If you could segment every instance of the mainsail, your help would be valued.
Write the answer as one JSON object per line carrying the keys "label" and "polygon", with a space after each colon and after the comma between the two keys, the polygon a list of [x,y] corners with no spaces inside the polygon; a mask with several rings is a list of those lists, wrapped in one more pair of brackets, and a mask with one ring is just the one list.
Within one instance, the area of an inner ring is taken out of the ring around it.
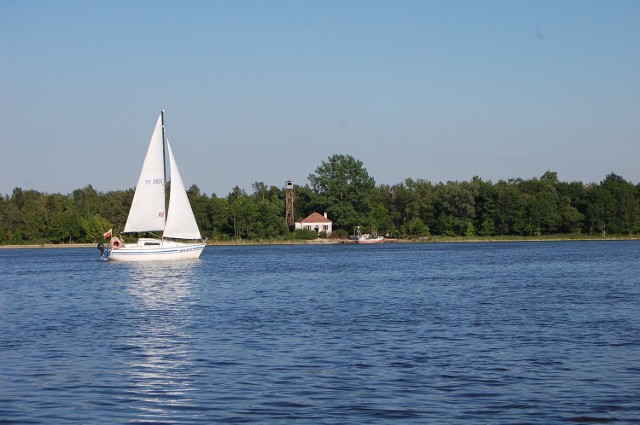
{"label": "mainsail", "polygon": [[[104,259],[105,252],[107,259],[135,262],[140,261],[156,261],[194,259],[198,259],[207,244],[202,239],[170,145],[164,135],[164,111],[162,111],[154,129],[133,199],[124,232],[164,232],[161,238],[144,235],[134,243],[124,243],[117,237],[112,238],[109,247],[99,246]],[[165,181],[170,181],[168,208],[165,212]],[[167,170],[165,159],[169,162],[170,179],[166,177]]]}
{"label": "mainsail", "polygon": [[180,174],[169,142],[167,141],[168,152],[170,165],[170,173],[171,177],[170,184],[170,188],[169,203],[166,224],[164,231],[163,237],[169,238],[186,239],[201,239],[201,235],[186,193],[183,181]]}
{"label": "mainsail", "polygon": [[163,115],[161,114],[158,119],[147,152],[136,188],[128,218],[124,229],[124,233],[131,232],[162,231],[165,226],[165,178],[163,125]]}

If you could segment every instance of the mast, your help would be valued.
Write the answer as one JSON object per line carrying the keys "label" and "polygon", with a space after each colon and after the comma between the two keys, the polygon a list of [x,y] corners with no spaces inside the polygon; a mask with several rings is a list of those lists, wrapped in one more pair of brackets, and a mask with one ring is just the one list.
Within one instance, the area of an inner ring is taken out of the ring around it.
{"label": "mast", "polygon": [[167,178],[166,165],[166,140],[165,136],[164,115],[164,110],[161,110],[161,117],[162,135],[163,157],[163,179],[165,186],[167,182],[166,176]]}
{"label": "mast", "polygon": [[[168,213],[169,200],[166,194],[167,184],[167,164],[166,157],[167,145],[165,133],[164,116],[164,111],[162,108],[161,113],[162,140],[163,156],[163,187],[165,195],[165,207],[164,226],[166,229],[166,221]],[[164,227],[162,237],[164,239]],[[171,191],[169,188],[169,198]]]}
{"label": "mast", "polygon": [[157,117],[136,187],[125,227],[124,233],[143,232],[151,232],[164,229],[166,214],[165,174],[166,166],[164,162],[165,150],[163,138],[164,129],[162,115]]}

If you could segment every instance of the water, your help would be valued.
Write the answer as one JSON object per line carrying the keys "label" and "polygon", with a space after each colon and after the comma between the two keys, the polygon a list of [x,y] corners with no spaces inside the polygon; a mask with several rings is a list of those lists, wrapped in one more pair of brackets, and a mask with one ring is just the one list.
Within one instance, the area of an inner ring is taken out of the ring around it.
{"label": "water", "polygon": [[411,244],[303,246],[207,247],[199,261],[168,264],[127,264],[99,261],[96,249],[0,249],[0,423],[93,424],[132,423],[411,423],[468,424],[640,423],[640,241],[470,244]]}

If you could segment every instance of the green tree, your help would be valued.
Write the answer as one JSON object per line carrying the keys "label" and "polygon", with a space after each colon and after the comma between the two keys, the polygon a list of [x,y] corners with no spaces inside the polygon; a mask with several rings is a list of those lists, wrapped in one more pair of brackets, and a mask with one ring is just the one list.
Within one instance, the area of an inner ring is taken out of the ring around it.
{"label": "green tree", "polygon": [[284,210],[285,206],[284,191],[274,186],[268,187],[264,182],[255,182],[252,186],[254,191],[251,197],[257,208],[257,219],[255,229],[255,234],[257,238],[265,239],[274,238],[279,238],[289,234],[289,229],[286,223]]}
{"label": "green tree", "polygon": [[475,210],[475,227],[479,236],[490,236],[495,234],[495,227],[494,220],[495,214],[496,192],[494,185],[489,181],[484,181],[479,177],[475,176],[471,183],[474,187],[475,199],[474,198]]}
{"label": "green tree", "polygon": [[72,194],[74,200],[79,214],[82,216],[89,216],[101,212],[101,202],[98,201],[100,197],[98,193],[91,185],[88,185],[83,188],[74,190]]}
{"label": "green tree", "polygon": [[329,205],[326,209],[328,216],[333,218],[334,225],[336,228],[346,230],[355,228],[360,223],[364,222],[366,218],[364,215],[357,212],[352,204],[348,202],[338,202]]}
{"label": "green tree", "polygon": [[99,193],[97,197],[100,206],[99,210],[101,215],[109,219],[115,235],[117,235],[124,229],[131,204],[133,199],[134,191],[132,188],[125,191],[119,190],[106,193],[105,194]]}
{"label": "green tree", "polygon": [[212,225],[210,233],[206,235],[214,240],[224,240],[233,234],[233,227],[230,223],[230,209],[228,200],[224,198],[219,198],[214,195],[213,194],[209,201],[209,207],[208,209]]}
{"label": "green tree", "polygon": [[573,206],[570,197],[562,196],[559,201],[559,206],[558,210],[560,215],[560,223],[558,229],[559,232],[564,233],[573,233],[575,234],[580,233],[583,226],[584,215],[581,213]]}
{"label": "green tree", "polygon": [[606,235],[608,228],[615,219],[615,199],[611,193],[602,187],[594,186],[589,191],[589,201],[586,210],[586,218],[589,230],[589,234],[599,234]]}
{"label": "green tree", "polygon": [[428,181],[420,179],[416,180],[408,179],[406,181],[407,187],[415,193],[415,197],[412,204],[409,209],[412,215],[416,215],[423,221],[427,227],[432,226],[435,218],[434,204],[435,196],[435,191],[433,185]]}
{"label": "green tree", "polygon": [[306,186],[296,186],[295,190],[294,213],[295,220],[300,220],[305,218],[313,212],[325,212],[328,204],[325,198],[313,191],[310,187],[305,185]]}
{"label": "green tree", "polygon": [[436,220],[435,225],[435,234],[451,237],[458,235],[458,224],[456,218],[449,214],[445,213],[441,213]]}
{"label": "green tree", "polygon": [[558,181],[556,172],[547,171],[540,179],[534,179],[526,181],[520,181],[518,186],[523,196],[525,203],[525,208],[526,234],[532,236],[538,236],[542,234],[549,234],[557,232],[560,223],[559,202],[559,196],[557,192],[557,187]]}
{"label": "green tree", "polygon": [[239,191],[235,190],[229,197],[229,206],[230,218],[233,224],[234,236],[236,238],[251,238],[254,234],[255,226],[258,219],[258,209],[256,205],[244,191]]}
{"label": "green tree", "polygon": [[15,188],[13,194],[13,198],[18,210],[15,224],[19,231],[13,234],[14,238],[13,243],[42,242],[47,242],[46,237],[46,224],[48,219],[49,213],[47,209],[47,197],[45,194],[32,190],[23,191],[21,188]]}
{"label": "green tree", "polygon": [[77,240],[79,235],[77,231],[79,225],[78,218],[70,209],[65,211],[56,211],[51,214],[47,230],[47,239],[53,243],[60,243],[71,242],[74,238]]}
{"label": "green tree", "polygon": [[349,155],[340,155],[336,154],[324,161],[316,169],[314,174],[310,174],[308,178],[314,191],[325,198],[327,205],[327,212],[331,213],[337,226],[345,229],[349,229],[363,222],[371,209],[371,203],[375,188],[375,180],[369,175],[362,162]]}
{"label": "green tree", "polygon": [[371,225],[376,227],[383,234],[388,234],[398,237],[398,226],[395,224],[399,222],[399,213],[397,212],[391,187],[388,185],[381,185],[376,188],[373,198],[373,207],[370,217]]}
{"label": "green tree", "polygon": [[209,235],[212,231],[212,227],[210,205],[208,196],[202,193],[197,185],[193,184],[187,191],[187,195],[199,229],[202,235]]}
{"label": "green tree", "polygon": [[560,205],[560,213],[561,217],[560,232],[565,233],[580,233],[584,231],[588,231],[586,224],[586,212],[588,201],[588,191],[584,184],[580,182],[570,182],[572,183],[558,182],[558,192],[561,198]]}
{"label": "green tree", "polygon": [[283,202],[273,202],[266,199],[262,199],[257,202],[257,219],[255,229],[256,237],[264,239],[282,237],[289,234],[289,229],[286,222],[281,204]]}
{"label": "green tree", "polygon": [[418,215],[405,224],[406,233],[408,236],[417,238],[421,237],[425,237],[430,235],[430,230],[428,226],[423,221]]}
{"label": "green tree", "polygon": [[385,197],[385,206],[389,209],[389,214],[394,226],[399,232],[398,236],[403,237],[408,236],[406,224],[412,220],[417,212],[415,191],[411,189],[411,182],[408,178],[405,182],[394,185],[388,188],[387,192],[384,193]]}
{"label": "green tree", "polygon": [[468,223],[475,218],[475,189],[473,185],[467,182],[447,182],[447,184],[440,184],[436,186],[436,201],[438,205],[440,213],[443,217],[437,221],[436,226],[442,234],[451,235],[466,235],[469,231]]}
{"label": "green tree", "polygon": [[269,189],[267,185],[263,182],[255,182],[251,185],[254,191],[252,195],[253,199],[257,201],[264,200],[268,198],[269,194]]}
{"label": "green tree", "polygon": [[489,236],[494,235],[496,231],[495,227],[494,218],[495,218],[496,192],[494,185],[489,181],[485,181],[476,176],[473,179],[471,183],[474,187],[473,193],[475,193],[475,197],[474,201],[475,207],[475,229],[477,229],[477,234],[481,236]]}
{"label": "green tree", "polygon": [[78,228],[79,228],[78,217],[73,201],[70,196],[66,196],[61,194],[55,194],[47,196],[47,224],[46,237],[51,242],[55,243],[72,242],[73,238],[77,239],[79,235]]}
{"label": "green tree", "polygon": [[495,219],[494,220],[496,233],[502,235],[523,235],[527,234],[527,228],[525,218],[525,202],[521,193],[518,188],[518,184],[522,180],[511,180],[507,182],[501,180],[496,185]]}
{"label": "green tree", "polygon": [[638,201],[635,197],[635,187],[620,176],[610,173],[601,184],[601,187],[610,194],[614,201],[614,205],[610,209],[609,226],[609,232],[616,234],[631,234],[640,231],[640,208]]}
{"label": "green tree", "polygon": [[102,235],[110,226],[109,222],[105,218],[98,214],[92,214],[94,215],[80,217],[80,225],[81,229],[80,240],[82,242],[93,242],[102,240]]}
{"label": "green tree", "polygon": [[370,228],[375,229],[379,232],[378,233],[383,235],[392,234],[394,230],[393,222],[389,213],[387,209],[382,206],[376,205],[369,216],[369,220],[367,224]]}

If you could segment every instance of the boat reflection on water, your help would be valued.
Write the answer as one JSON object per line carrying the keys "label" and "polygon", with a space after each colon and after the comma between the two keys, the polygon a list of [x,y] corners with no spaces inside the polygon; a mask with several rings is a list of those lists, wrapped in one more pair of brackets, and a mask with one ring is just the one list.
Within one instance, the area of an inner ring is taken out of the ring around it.
{"label": "boat reflection on water", "polygon": [[192,294],[192,282],[194,271],[199,261],[189,261],[166,263],[157,262],[129,263],[132,279],[128,287],[131,298],[131,320],[137,323],[127,335],[123,335],[125,345],[129,351],[128,360],[126,366],[129,384],[128,389],[140,420],[156,420],[161,417],[170,418],[177,412],[196,408],[196,404],[190,394],[195,390],[193,358],[189,349],[193,337],[189,332],[192,322],[190,308],[194,302]]}

